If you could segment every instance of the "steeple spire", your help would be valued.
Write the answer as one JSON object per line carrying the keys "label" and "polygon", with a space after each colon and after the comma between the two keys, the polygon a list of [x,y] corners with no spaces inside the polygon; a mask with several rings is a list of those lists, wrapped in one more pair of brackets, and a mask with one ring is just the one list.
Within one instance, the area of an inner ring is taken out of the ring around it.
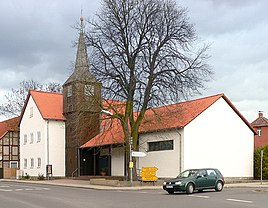
{"label": "steeple spire", "polygon": [[69,82],[76,81],[96,81],[95,77],[90,73],[89,68],[89,64],[88,59],[86,46],[85,42],[84,31],[84,22],[83,24],[84,19],[82,16],[82,9],[81,11],[80,24],[80,28],[79,39],[78,44],[76,57],[75,68],[73,73],[69,78],[64,84],[71,83]]}

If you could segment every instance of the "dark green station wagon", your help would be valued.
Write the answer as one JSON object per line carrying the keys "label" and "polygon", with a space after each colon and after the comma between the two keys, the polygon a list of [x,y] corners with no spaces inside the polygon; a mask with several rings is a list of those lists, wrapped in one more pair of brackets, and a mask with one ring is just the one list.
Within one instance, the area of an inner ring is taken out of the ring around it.
{"label": "dark green station wagon", "polygon": [[196,189],[200,192],[206,189],[214,189],[217,191],[222,191],[225,181],[224,183],[224,178],[219,170],[214,168],[203,168],[201,169],[192,169],[186,170],[179,174],[176,178],[168,180],[163,183],[163,189],[169,193],[170,194],[172,194],[177,191],[184,191],[188,194],[192,194]]}

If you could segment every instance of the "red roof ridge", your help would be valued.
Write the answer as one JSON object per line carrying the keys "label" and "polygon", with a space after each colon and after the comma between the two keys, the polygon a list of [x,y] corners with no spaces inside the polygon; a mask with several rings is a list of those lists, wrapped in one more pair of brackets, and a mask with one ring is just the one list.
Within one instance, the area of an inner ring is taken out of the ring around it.
{"label": "red roof ridge", "polygon": [[53,94],[64,95],[62,93],[56,92],[51,92],[39,90],[29,90],[30,94],[32,92],[42,93]]}
{"label": "red roof ridge", "polygon": [[[181,104],[179,105],[184,104],[197,101],[203,100],[215,97],[219,97],[218,98],[225,96],[222,92],[221,94],[218,94],[205,97],[195,99],[183,101],[182,102],[174,103],[170,104],[157,107],[153,107],[147,110],[154,109],[158,109],[168,107],[174,106],[179,104]],[[139,113],[138,111],[137,113]]]}

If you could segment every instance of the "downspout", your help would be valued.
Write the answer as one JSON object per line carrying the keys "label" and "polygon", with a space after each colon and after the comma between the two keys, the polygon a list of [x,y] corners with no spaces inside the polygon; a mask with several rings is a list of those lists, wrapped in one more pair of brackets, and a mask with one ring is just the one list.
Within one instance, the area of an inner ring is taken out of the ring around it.
{"label": "downspout", "polygon": [[47,120],[47,163],[49,166],[49,158],[50,160],[49,155],[49,120]]}
{"label": "downspout", "polygon": [[182,172],[182,137],[181,133],[180,133],[178,128],[176,128],[176,132],[178,133],[179,137],[179,150],[180,154],[179,152],[180,157],[179,164],[179,172]]}

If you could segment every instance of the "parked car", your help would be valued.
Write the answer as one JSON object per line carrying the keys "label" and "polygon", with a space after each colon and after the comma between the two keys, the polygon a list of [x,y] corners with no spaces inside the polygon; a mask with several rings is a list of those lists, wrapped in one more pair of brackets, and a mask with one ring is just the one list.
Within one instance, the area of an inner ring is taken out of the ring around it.
{"label": "parked car", "polygon": [[219,170],[214,168],[203,168],[201,169],[192,169],[186,170],[179,174],[176,178],[168,180],[163,183],[163,189],[169,193],[170,194],[172,194],[177,191],[184,191],[188,194],[192,194],[196,189],[200,192],[204,190],[205,189],[214,189],[217,191],[222,191],[225,182],[223,176]]}

